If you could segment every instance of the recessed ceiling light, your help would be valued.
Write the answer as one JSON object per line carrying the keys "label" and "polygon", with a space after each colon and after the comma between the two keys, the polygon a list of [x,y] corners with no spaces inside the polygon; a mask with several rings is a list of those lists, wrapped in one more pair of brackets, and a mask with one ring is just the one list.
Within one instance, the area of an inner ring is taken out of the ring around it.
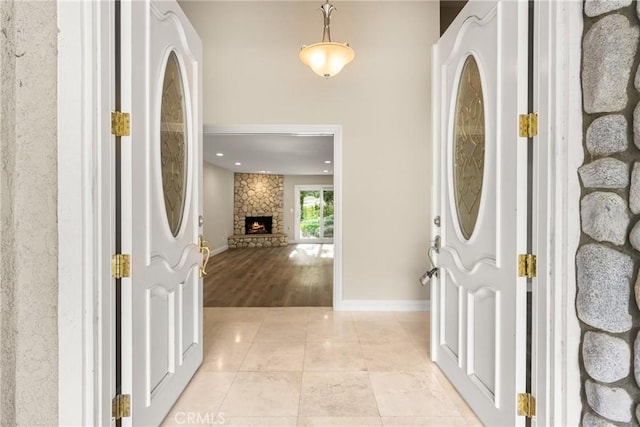
{"label": "recessed ceiling light", "polygon": [[323,170],[324,173],[329,173],[329,170]]}
{"label": "recessed ceiling light", "polygon": [[219,157],[223,157],[224,155],[224,153],[219,152],[215,154],[217,155],[215,156]]}
{"label": "recessed ceiling light", "polygon": [[324,163],[327,164],[331,164],[331,160],[325,160]]}
{"label": "recessed ceiling light", "polygon": [[236,167],[237,166],[240,166],[241,164],[241,162],[235,162]]}

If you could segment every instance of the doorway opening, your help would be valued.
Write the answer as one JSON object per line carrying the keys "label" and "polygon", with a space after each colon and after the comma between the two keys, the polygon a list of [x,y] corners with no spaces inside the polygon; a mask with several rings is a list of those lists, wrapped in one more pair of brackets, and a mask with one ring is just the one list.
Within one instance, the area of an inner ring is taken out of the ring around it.
{"label": "doorway opening", "polygon": [[[281,125],[241,126],[204,126],[204,232],[215,255],[212,260],[209,280],[204,279],[204,307],[257,307],[326,306],[336,308],[342,299],[341,266],[341,127],[337,125]],[[224,181],[224,189],[209,183],[207,169],[213,170],[217,181]],[[300,204],[301,190],[306,201]]]}

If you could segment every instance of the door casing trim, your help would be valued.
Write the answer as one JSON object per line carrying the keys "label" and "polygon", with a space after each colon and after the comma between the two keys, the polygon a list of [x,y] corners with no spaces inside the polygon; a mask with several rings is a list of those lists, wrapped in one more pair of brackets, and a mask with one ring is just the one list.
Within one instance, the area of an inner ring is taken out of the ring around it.
{"label": "door casing trim", "polygon": [[58,46],[58,231],[60,238],[58,244],[58,420],[60,425],[111,425],[111,400],[115,393],[114,355],[115,351],[113,321],[115,294],[110,272],[110,259],[115,250],[114,209],[115,198],[113,182],[115,161],[110,124],[110,112],[115,102],[115,89],[113,81],[114,47],[113,33],[114,17],[114,2],[73,2],[59,1],[56,6],[59,32]]}
{"label": "door casing trim", "polygon": [[576,285],[575,256],[580,237],[579,203],[581,191],[576,170],[583,162],[582,136],[581,48],[583,20],[581,3],[569,1],[549,2],[536,0],[534,10],[534,108],[539,114],[539,135],[534,139],[533,236],[532,247],[538,261],[538,277],[534,281],[533,321],[534,331],[532,358],[537,362],[532,368],[532,390],[537,403],[534,425],[546,426],[563,425],[579,425],[582,405],[579,391],[581,387],[579,361],[580,329],[575,308]]}

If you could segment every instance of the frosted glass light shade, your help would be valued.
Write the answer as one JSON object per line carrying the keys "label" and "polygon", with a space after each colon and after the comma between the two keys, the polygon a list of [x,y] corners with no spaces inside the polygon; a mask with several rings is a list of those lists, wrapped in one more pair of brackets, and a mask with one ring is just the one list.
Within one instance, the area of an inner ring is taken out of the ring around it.
{"label": "frosted glass light shade", "polygon": [[339,73],[345,65],[352,61],[354,57],[354,51],[347,43],[326,42],[322,42],[307,46],[303,46],[299,55],[302,62],[307,65],[317,74],[326,78],[331,77]]}

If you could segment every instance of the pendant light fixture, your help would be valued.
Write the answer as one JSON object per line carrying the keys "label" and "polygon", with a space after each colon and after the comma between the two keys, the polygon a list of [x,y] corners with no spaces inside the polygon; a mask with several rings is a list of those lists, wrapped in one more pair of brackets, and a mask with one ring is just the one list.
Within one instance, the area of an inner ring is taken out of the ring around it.
{"label": "pendant light fixture", "polygon": [[326,78],[332,77],[340,72],[344,66],[353,60],[354,56],[354,50],[346,43],[337,43],[331,41],[330,28],[331,13],[337,9],[329,3],[329,0],[325,0],[327,1],[320,7],[324,17],[324,25],[322,42],[302,47],[299,55],[302,62],[307,65],[317,74]]}

